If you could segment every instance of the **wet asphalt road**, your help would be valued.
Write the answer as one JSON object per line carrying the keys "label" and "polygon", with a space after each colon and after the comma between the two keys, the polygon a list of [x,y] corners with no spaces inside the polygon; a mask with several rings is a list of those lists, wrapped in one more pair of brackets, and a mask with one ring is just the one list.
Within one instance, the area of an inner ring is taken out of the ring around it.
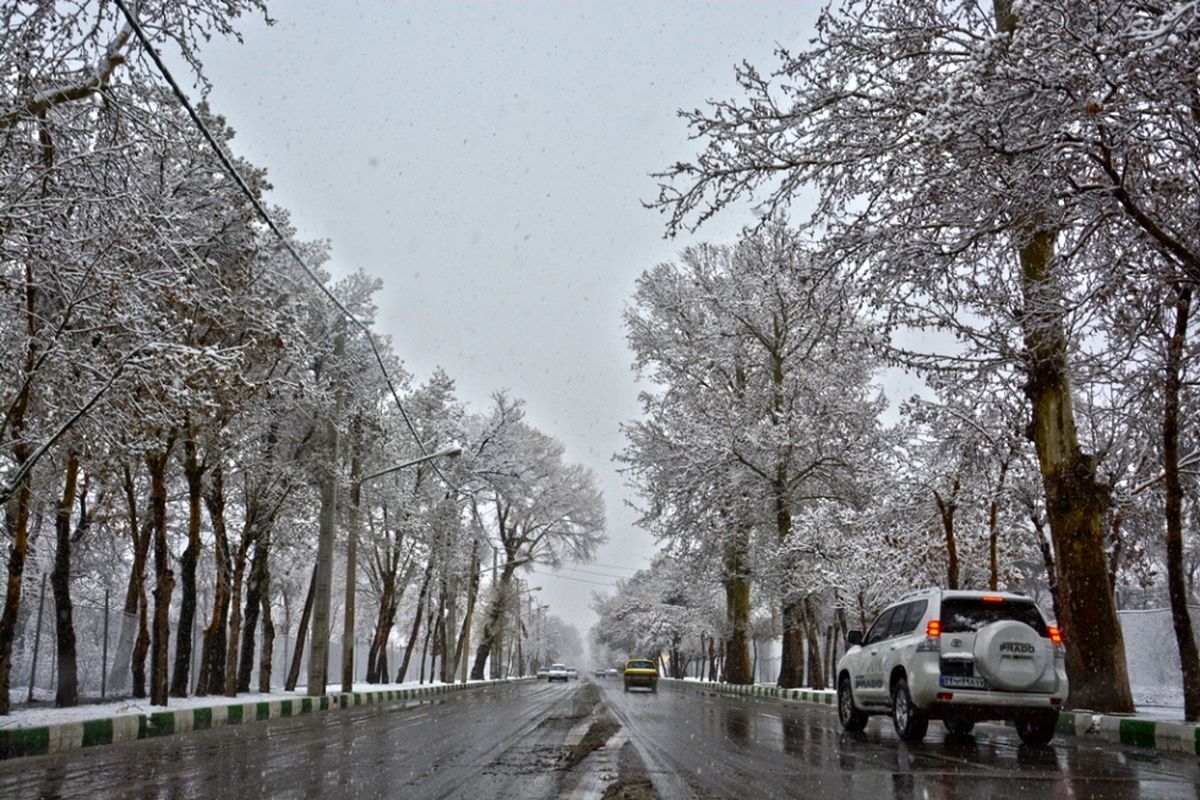
{"label": "wet asphalt road", "polygon": [[68,797],[239,798],[553,798],[657,798],[869,798],[1186,798],[1200,800],[1198,759],[1063,737],[1048,749],[1025,749],[1013,733],[995,727],[968,741],[946,739],[935,722],[925,743],[907,746],[895,739],[887,719],[874,719],[862,736],[843,735],[831,711],[743,698],[723,698],[693,687],[625,694],[618,679],[566,684],[524,684],[450,695],[424,701],[371,706],[0,763],[0,798]]}
{"label": "wet asphalt road", "polygon": [[726,698],[695,688],[623,693],[616,678],[600,682],[603,697],[640,754],[661,797],[730,797],[879,800],[1050,798],[1200,798],[1200,759],[1083,740],[1076,737],[1056,737],[1051,748],[1025,748],[1012,730],[990,725],[971,739],[947,738],[940,723],[932,723],[926,741],[912,746],[896,739],[889,718],[873,718],[862,735],[842,734],[833,711],[745,698]]}

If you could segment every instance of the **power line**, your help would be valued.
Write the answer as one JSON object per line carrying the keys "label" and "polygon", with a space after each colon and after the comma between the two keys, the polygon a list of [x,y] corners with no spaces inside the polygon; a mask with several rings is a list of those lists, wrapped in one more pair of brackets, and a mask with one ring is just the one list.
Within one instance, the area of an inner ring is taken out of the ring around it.
{"label": "power line", "polygon": [[610,588],[615,588],[614,584],[610,583],[595,581],[577,577],[558,574],[552,574],[543,577],[554,578],[564,580],[571,581]]}
{"label": "power line", "polygon": [[567,570],[583,574],[617,579],[624,580],[628,580],[631,576],[606,573],[571,567],[560,567],[559,570]]}
{"label": "power line", "polygon": [[[116,5],[183,107],[215,153],[225,169],[255,210],[300,268],[341,313],[364,333],[380,370],[401,415],[407,427],[423,455],[429,455],[429,451],[418,434],[412,421],[404,408],[369,326],[350,312],[321,280],[299,254],[252,192],[230,159],[222,149],[177,83],[126,4],[124,0],[115,0]],[[457,492],[460,488],[447,479],[435,462],[430,465],[445,484]]]}
{"label": "power line", "polygon": [[596,562],[586,562],[588,566],[594,566],[606,569],[613,569],[634,572],[644,569],[644,567],[632,567],[617,565],[603,564]]}

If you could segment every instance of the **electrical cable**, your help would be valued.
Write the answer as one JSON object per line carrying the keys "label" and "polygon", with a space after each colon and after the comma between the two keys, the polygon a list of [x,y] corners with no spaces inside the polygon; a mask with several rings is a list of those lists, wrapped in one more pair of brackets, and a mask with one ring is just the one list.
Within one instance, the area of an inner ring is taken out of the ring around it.
{"label": "electrical cable", "polygon": [[587,575],[610,578],[624,580],[629,580],[631,576],[625,575],[619,575],[571,567],[564,566],[558,568],[553,574],[558,574],[557,570],[566,570]]}
{"label": "electrical cable", "polygon": [[[228,156],[220,146],[177,83],[124,0],[114,0],[132,30],[189,116],[216,154],[225,169],[255,210],[300,268],[342,314],[364,333],[381,372],[406,426],[416,442],[423,456],[428,456],[430,452],[418,434],[413,423],[400,400],[399,394],[387,369],[369,326],[350,312],[337,298],[299,254],[291,242],[282,232],[250,189]],[[442,481],[457,492],[460,488],[449,480],[432,460],[430,465]]]}
{"label": "electrical cable", "polygon": [[570,581],[605,587],[610,589],[615,588],[615,584],[596,581],[570,576],[558,574],[552,574],[548,575],[542,575],[540,579],[553,578]]}

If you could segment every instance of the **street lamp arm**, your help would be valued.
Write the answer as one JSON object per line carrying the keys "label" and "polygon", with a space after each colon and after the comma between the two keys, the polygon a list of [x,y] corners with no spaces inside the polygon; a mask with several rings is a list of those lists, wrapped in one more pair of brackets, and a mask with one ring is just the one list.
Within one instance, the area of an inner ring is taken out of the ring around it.
{"label": "street lamp arm", "polygon": [[386,475],[441,457],[456,457],[462,454],[462,448],[457,444],[432,453],[367,475],[359,479],[358,484]]}

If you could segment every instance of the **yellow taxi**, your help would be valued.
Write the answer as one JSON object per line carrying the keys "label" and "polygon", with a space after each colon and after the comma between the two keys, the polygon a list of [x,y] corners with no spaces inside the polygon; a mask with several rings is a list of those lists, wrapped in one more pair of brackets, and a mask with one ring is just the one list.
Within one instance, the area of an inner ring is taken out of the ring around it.
{"label": "yellow taxi", "polygon": [[651,692],[657,692],[658,670],[656,664],[653,660],[641,658],[629,659],[625,664],[623,673],[624,677],[624,692],[629,692],[631,688],[636,687],[649,688]]}

